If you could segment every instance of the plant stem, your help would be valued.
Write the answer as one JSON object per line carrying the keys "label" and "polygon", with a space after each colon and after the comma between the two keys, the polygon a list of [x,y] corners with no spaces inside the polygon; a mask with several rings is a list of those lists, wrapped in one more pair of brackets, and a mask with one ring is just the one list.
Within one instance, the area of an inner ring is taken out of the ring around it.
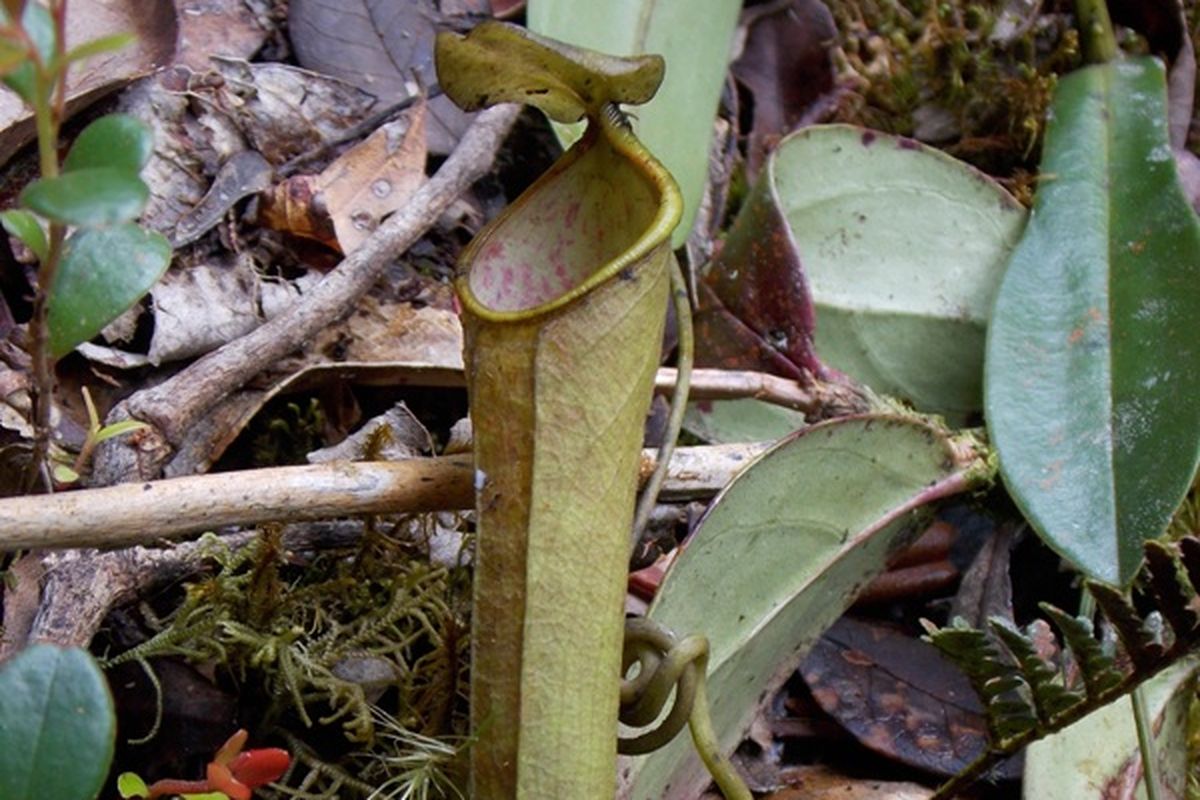
{"label": "plant stem", "polygon": [[1085,53],[1090,63],[1103,63],[1114,60],[1119,54],[1111,21],[1105,0],[1076,0],[1075,4],[1079,27],[1083,40]]}
{"label": "plant stem", "polygon": [[[39,265],[30,330],[33,385],[32,394],[34,437],[33,448],[25,479],[26,491],[32,490],[40,474],[48,493],[54,489],[47,463],[50,441],[50,420],[55,380],[53,359],[49,350],[47,317],[49,293],[54,282],[61,257],[66,230],[62,223],[51,222],[49,226],[47,256]],[[57,147],[60,127],[65,111],[67,69],[61,62],[65,48],[67,0],[60,0],[50,5],[55,24],[55,53],[49,64],[43,62],[34,48],[32,52],[35,70],[34,114],[37,134],[40,172],[43,179],[58,177],[60,170]]]}
{"label": "plant stem", "polygon": [[672,257],[669,265],[670,269],[671,293],[677,322],[678,336],[678,351],[676,381],[673,391],[669,416],[663,442],[659,452],[657,465],[638,502],[632,528],[633,546],[636,547],[654,509],[661,488],[664,483],[685,415],[694,359],[694,342],[691,307],[686,282],[676,258]]}
{"label": "plant stem", "polygon": [[[39,264],[30,330],[30,348],[32,364],[32,397],[34,438],[32,455],[26,473],[25,490],[32,490],[41,474],[47,491],[52,491],[52,483],[46,470],[50,439],[50,417],[55,379],[53,361],[49,349],[47,317],[49,292],[56,276],[66,229],[58,222],[49,225],[47,257]],[[39,64],[34,108],[41,175],[45,178],[56,177],[59,173],[57,150],[58,124],[46,77]]]}
{"label": "plant stem", "polygon": [[1163,797],[1161,789],[1163,785],[1153,737],[1153,729],[1146,703],[1144,684],[1137,687],[1131,694],[1133,712],[1143,770],[1143,781],[1146,791],[1147,800],[1159,800]]}

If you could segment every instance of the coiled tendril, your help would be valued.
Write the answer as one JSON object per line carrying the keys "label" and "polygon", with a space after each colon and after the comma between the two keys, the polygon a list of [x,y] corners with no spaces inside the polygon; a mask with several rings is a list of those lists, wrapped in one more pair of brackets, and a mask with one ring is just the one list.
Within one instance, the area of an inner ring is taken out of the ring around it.
{"label": "coiled tendril", "polygon": [[[661,724],[648,732],[618,740],[618,752],[627,755],[644,754],[663,746],[672,740],[685,724],[689,725],[694,744],[703,762],[727,800],[752,800],[752,796],[729,760],[722,753],[710,720],[706,690],[706,673],[709,645],[705,636],[693,635],[680,639],[665,627],[645,618],[626,619],[622,666],[620,722],[630,727],[645,727],[657,720],[675,688],[675,702]],[[636,662],[639,668],[632,678],[624,678]]]}

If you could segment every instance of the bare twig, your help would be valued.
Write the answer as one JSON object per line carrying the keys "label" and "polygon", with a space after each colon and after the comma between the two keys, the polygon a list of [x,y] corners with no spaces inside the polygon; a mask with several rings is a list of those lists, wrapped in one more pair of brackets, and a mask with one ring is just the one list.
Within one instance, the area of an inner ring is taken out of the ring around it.
{"label": "bare twig", "polygon": [[[153,543],[234,524],[249,525],[270,521],[289,522],[378,513],[392,513],[466,509],[474,505],[474,474],[470,454],[397,462],[340,463],[223,473],[60,493],[51,497],[19,497],[0,500],[0,551],[24,548],[117,547]],[[714,495],[767,444],[684,447],[675,453],[662,494],[663,499],[690,499]],[[654,467],[655,451],[643,452],[641,479],[645,481]]]}
{"label": "bare twig", "polygon": [[302,301],[245,336],[201,358],[165,382],[139,392],[114,409],[108,421],[132,417],[149,423],[154,430],[141,437],[134,450],[124,437],[106,444],[98,453],[96,476],[99,482],[111,483],[156,477],[187,429],[205,415],[218,401],[350,311],[355,301],[372,287],[395,256],[408,248],[433,224],[441,213],[473,182],[489,170],[498,147],[519,112],[515,106],[501,106],[480,113],[455,150],[436,174],[414,194],[408,204],[389,218],[362,246],[344,259]]}
{"label": "bare twig", "polygon": [[[707,400],[752,398],[801,411],[816,419],[867,410],[870,402],[850,386],[813,380],[808,388],[793,380],[766,373],[748,371],[731,371],[716,369],[694,369],[691,376],[690,397],[694,400]],[[670,368],[659,368],[656,378],[656,391],[669,394],[675,385],[676,371]]]}

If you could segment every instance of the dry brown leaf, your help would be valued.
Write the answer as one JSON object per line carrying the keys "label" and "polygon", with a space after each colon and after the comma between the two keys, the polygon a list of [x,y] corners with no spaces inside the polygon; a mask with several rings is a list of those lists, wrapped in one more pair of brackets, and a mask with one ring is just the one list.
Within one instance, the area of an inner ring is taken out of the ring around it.
{"label": "dry brown leaf", "polygon": [[[174,4],[160,0],[109,0],[106,2],[72,3],[67,19],[67,47],[73,47],[94,39],[119,33],[133,33],[137,38],[133,44],[117,51],[99,55],[75,66],[69,73],[67,110],[69,114],[171,62],[175,50],[178,27]],[[0,88],[0,163],[4,162],[19,148],[34,136],[33,115],[16,94],[6,88]]]}
{"label": "dry brown leaf", "polygon": [[238,59],[213,58],[220,80],[211,82],[216,85],[195,87],[192,93],[210,98],[215,108],[229,116],[249,143],[274,165],[279,165],[296,156],[328,143],[362,120],[375,104],[374,96],[338,79],[288,65],[270,62],[249,63]]}
{"label": "dry brown leaf", "polygon": [[231,58],[249,58],[262,46],[267,34],[244,0],[176,0],[179,16],[179,42],[174,64],[186,66],[198,71],[211,69],[210,57],[215,56]]}
{"label": "dry brown leaf", "polygon": [[320,176],[308,175],[296,175],[276,184],[260,196],[258,222],[261,226],[319,242],[333,249],[339,249],[338,237],[328,208],[319,188]]}
{"label": "dry brown leaf", "polygon": [[377,227],[384,218],[405,205],[410,197],[425,181],[425,166],[427,151],[424,103],[418,103],[401,118],[380,128],[365,140],[338,158],[318,177],[317,186],[332,221],[340,249],[347,254],[354,251]]}
{"label": "dry brown leaf", "polygon": [[[469,28],[488,14],[487,0],[404,0],[291,0],[288,11],[289,33],[298,62],[307,68],[338,77],[378,97],[385,106],[413,95],[419,86],[433,87],[437,82],[433,61],[433,41],[437,30]],[[448,155],[471,120],[443,95],[430,101],[429,120],[430,152]]]}
{"label": "dry brown leaf", "polygon": [[763,800],[926,800],[933,795],[932,790],[913,783],[863,779],[840,774],[825,766],[804,766],[786,770],[782,775],[791,786],[769,795]]}

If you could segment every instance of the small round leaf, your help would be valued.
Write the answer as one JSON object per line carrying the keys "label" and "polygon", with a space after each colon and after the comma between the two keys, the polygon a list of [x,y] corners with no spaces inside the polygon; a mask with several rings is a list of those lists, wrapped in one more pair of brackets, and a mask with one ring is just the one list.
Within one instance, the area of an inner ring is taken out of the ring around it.
{"label": "small round leaf", "polygon": [[133,798],[143,798],[149,796],[149,790],[144,780],[138,774],[131,772],[125,772],[118,777],[117,784],[117,789],[120,796],[126,800]]}
{"label": "small round leaf", "polygon": [[90,656],[82,649],[66,649],[47,644],[34,644],[0,668],[0,796],[8,800],[91,800],[97,796],[108,771],[113,754],[116,724],[113,701],[103,674]]}
{"label": "small round leaf", "polygon": [[128,114],[110,114],[96,120],[87,126],[76,139],[63,164],[63,172],[72,172],[85,169],[109,167],[123,169],[133,173],[139,172],[146,164],[153,150],[153,136],[147,125],[137,118]]}
{"label": "small round leaf", "polygon": [[140,299],[161,276],[170,262],[171,251],[169,243],[161,234],[145,230],[132,223],[122,225],[77,231],[68,241],[48,299],[48,321],[52,357],[59,358],[98,333],[110,322]]}
{"label": "small round leaf", "polygon": [[104,167],[77,170],[52,178],[44,178],[29,184],[21,194],[20,201],[22,205],[50,219],[74,226],[98,226],[125,222],[137,216],[145,205],[149,195],[148,188],[134,172],[122,168]]}
{"label": "small round leaf", "polygon": [[34,215],[27,211],[19,209],[12,209],[0,213],[0,225],[12,236],[20,240],[24,245],[30,249],[40,262],[44,262],[47,256],[48,246],[45,233]]}

